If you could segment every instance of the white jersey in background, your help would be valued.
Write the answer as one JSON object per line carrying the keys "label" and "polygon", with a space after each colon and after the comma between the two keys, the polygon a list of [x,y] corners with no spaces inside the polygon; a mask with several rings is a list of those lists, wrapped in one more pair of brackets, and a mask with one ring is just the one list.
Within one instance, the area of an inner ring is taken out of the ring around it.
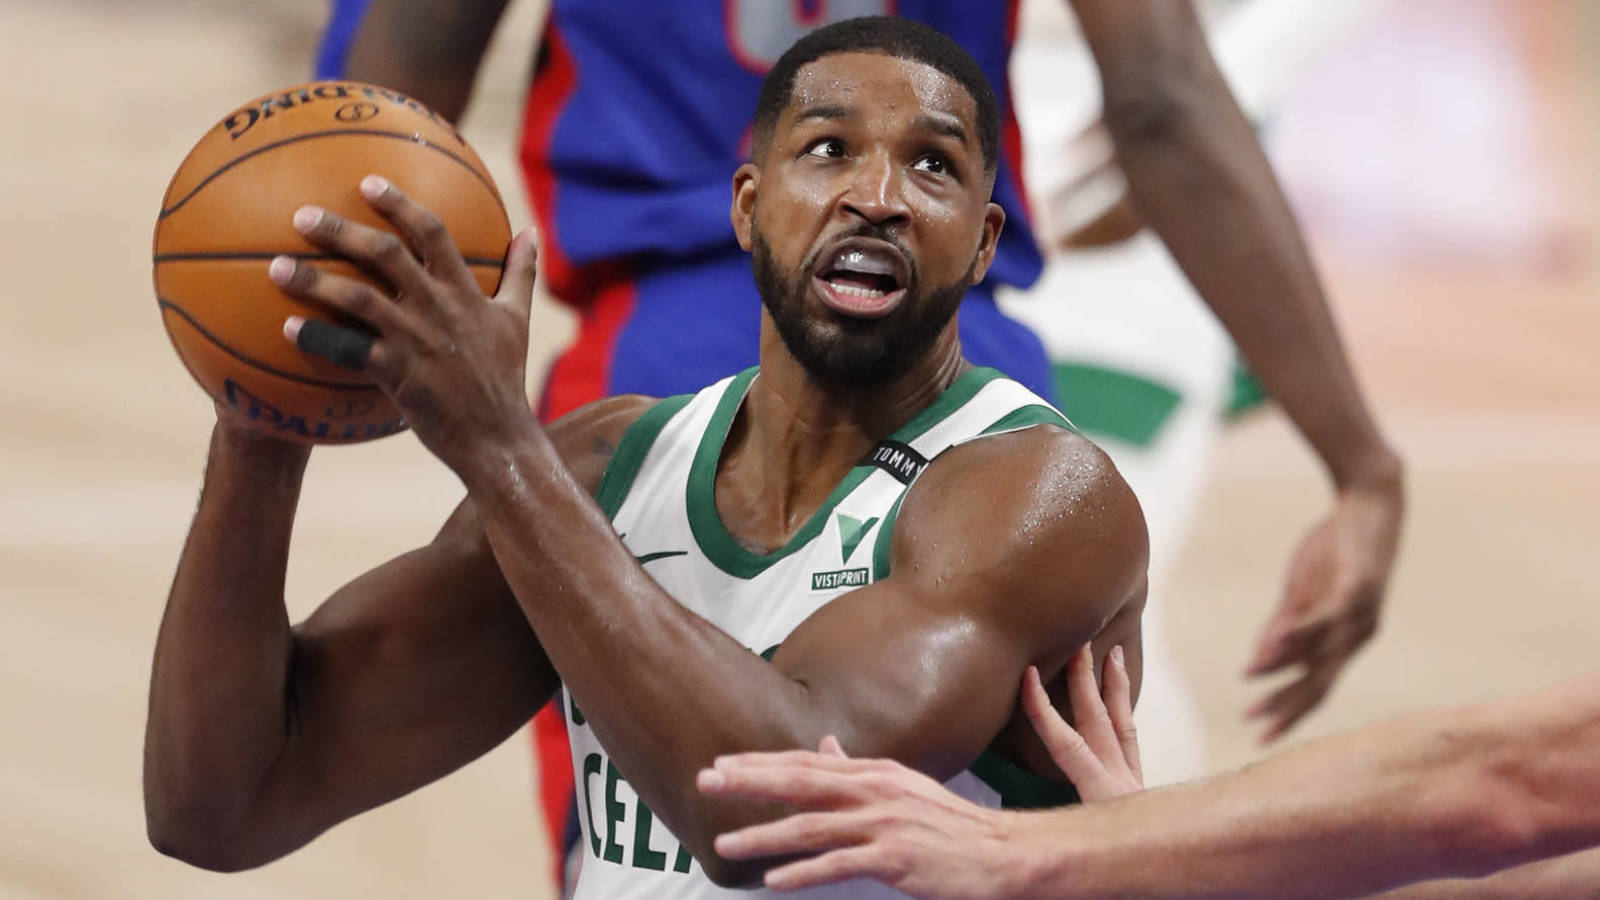
{"label": "white jersey in background", "polygon": [[[726,435],[758,370],[750,369],[695,394],[666,399],[644,414],[624,435],[595,495],[626,544],[651,575],[677,601],[767,659],[799,624],[835,597],[888,576],[891,535],[902,497],[926,465],[947,449],[965,441],[1042,424],[1071,428],[1062,415],[1021,385],[990,369],[971,369],[854,468],[786,546],[764,555],[749,551],[729,534],[715,508],[713,486]],[[715,886],[677,840],[639,799],[569,695],[565,699],[582,836],[577,900],[697,900],[778,896],[763,890],[727,890]],[[990,806],[1054,806],[1075,799],[1070,787],[1045,781],[988,752],[946,784],[963,797]],[[904,896],[873,881],[851,883],[781,896],[813,898],[864,898]],[[665,677],[664,673],[618,672],[617,678]]]}

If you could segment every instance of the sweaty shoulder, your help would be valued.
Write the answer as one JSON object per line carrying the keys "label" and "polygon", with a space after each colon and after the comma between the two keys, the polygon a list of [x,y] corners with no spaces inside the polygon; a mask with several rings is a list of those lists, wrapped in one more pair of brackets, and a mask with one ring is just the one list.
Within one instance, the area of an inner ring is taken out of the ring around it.
{"label": "sweaty shoulder", "polygon": [[892,574],[928,581],[932,585],[967,585],[966,595],[987,598],[1002,608],[990,611],[1038,633],[1040,653],[1048,653],[1064,639],[1088,639],[1121,609],[1141,597],[1149,557],[1145,522],[1137,500],[1108,457],[1088,439],[1056,426],[1041,425],[960,444],[937,457],[907,493],[894,528],[890,559]]}
{"label": "sweaty shoulder", "polygon": [[593,402],[563,416],[547,426],[546,432],[568,469],[583,488],[592,494],[596,489],[623,436],[639,417],[659,403],[659,399],[640,395],[620,395]]}

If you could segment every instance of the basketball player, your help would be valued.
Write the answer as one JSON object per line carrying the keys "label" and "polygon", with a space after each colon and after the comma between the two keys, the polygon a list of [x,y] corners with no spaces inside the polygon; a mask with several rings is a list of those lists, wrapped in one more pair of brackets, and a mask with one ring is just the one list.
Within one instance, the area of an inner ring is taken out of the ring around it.
{"label": "basketball player", "polygon": [[[1136,691],[1146,549],[1139,506],[1104,456],[1024,386],[962,358],[955,309],[996,260],[1005,213],[991,198],[1001,152],[1000,112],[978,65],[948,38],[917,22],[881,17],[840,22],[804,37],[775,64],[759,98],[750,161],[735,171],[731,219],[740,244],[750,249],[763,303],[760,366],[675,399],[609,398],[541,429],[522,392],[535,251],[528,231],[512,242],[501,295],[485,299],[437,219],[378,177],[360,187],[405,240],[307,207],[294,224],[316,246],[354,261],[394,294],[285,256],[272,261],[271,277],[289,293],[367,322],[378,337],[291,318],[284,331],[306,351],[359,363],[399,406],[422,443],[464,481],[468,497],[431,544],[351,581],[297,628],[287,622],[282,592],[297,491],[309,451],[218,422],[200,504],[157,641],[146,752],[147,813],[152,841],[165,852],[209,868],[240,869],[282,856],[344,819],[431,782],[496,745],[563,686],[584,815],[580,898],[715,897],[717,885],[758,884],[763,866],[716,856],[714,835],[772,816],[768,806],[701,796],[695,773],[728,752],[812,746],[829,733],[866,752],[900,759],[987,804],[1062,804],[1073,796],[1014,704],[1013,687],[1030,664],[1051,676],[1087,642],[1099,661],[1119,646]],[[884,895],[871,884],[842,896]]]}
{"label": "basketball player", "polygon": [[[722,758],[698,777],[708,795],[781,802],[804,811],[718,838],[718,853],[739,858],[805,853],[811,856],[768,871],[765,883],[785,891],[869,876],[924,900],[1135,900],[1200,896],[1300,900],[1354,897],[1429,879],[1446,879],[1386,893],[1385,900],[1565,900],[1595,896],[1600,884],[1600,850],[1551,859],[1600,844],[1600,775],[1593,762],[1600,749],[1600,674],[1590,674],[1515,700],[1414,716],[1293,749],[1236,773],[1096,805],[1023,815],[976,807],[897,762],[846,758],[838,740],[824,739],[821,752],[752,753]],[[1071,667],[1071,705],[1078,728],[1068,725],[1050,705],[1033,671],[1025,679],[1022,702],[1057,762],[1089,803],[1138,791],[1139,759],[1125,674],[1107,666],[1103,699],[1094,689],[1093,665],[1080,655]]]}
{"label": "basketball player", "polygon": [[[1036,336],[996,309],[995,286],[1028,287],[1042,264],[1030,227],[1008,68],[1019,3],[960,0],[850,0],[811,4],[780,0],[554,0],[544,30],[524,122],[521,156],[542,236],[547,289],[580,312],[578,340],[552,365],[539,406],[547,419],[613,393],[668,394],[687,391],[754,363],[758,324],[746,260],[724,229],[725,173],[748,158],[750,111],[770,62],[796,37],[833,19],[879,10],[921,20],[949,34],[980,62],[999,95],[1003,139],[995,195],[1010,222],[986,279],[969,291],[960,323],[964,350],[977,363],[995,365],[1043,396],[1051,396],[1050,364]],[[1102,76],[1104,120],[1133,200],[1323,462],[1337,493],[1331,509],[1295,551],[1282,607],[1269,622],[1250,662],[1252,672],[1301,671],[1257,707],[1268,735],[1279,735],[1320,703],[1344,666],[1374,633],[1399,533],[1403,505],[1400,466],[1368,413],[1345,358],[1295,223],[1249,124],[1217,70],[1190,4],[1176,0],[1070,0]],[[508,0],[336,0],[318,74],[381,82],[412,94],[453,120],[465,109],[481,56]],[[540,786],[552,836],[564,833],[572,781],[548,748],[565,753],[555,710],[539,718]]]}

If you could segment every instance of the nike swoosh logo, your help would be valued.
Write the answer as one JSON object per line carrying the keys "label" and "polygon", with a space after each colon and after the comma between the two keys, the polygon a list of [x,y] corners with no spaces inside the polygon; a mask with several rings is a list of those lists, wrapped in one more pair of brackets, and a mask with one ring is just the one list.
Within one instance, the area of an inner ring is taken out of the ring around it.
{"label": "nike swoosh logo", "polygon": [[634,557],[641,565],[661,559],[665,558],[688,555],[688,551],[658,551]]}

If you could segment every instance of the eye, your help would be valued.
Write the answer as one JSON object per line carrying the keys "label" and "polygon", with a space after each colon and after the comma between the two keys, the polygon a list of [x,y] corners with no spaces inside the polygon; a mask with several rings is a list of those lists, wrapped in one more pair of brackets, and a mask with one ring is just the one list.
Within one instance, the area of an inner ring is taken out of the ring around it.
{"label": "eye", "polygon": [[842,158],[845,154],[844,142],[836,138],[821,138],[808,145],[805,151],[805,155],[820,158],[833,159]]}
{"label": "eye", "polygon": [[951,168],[948,160],[940,154],[927,154],[920,158],[913,164],[913,168],[921,171],[925,171],[934,174],[947,174]]}

